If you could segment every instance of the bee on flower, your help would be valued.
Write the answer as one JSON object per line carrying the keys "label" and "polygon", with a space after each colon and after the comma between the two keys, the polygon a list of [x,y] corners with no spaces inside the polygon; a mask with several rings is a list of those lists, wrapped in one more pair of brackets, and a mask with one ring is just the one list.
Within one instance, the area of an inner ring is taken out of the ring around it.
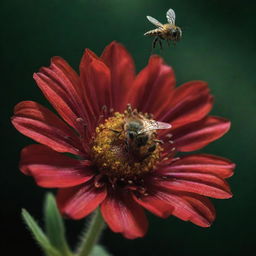
{"label": "bee on flower", "polygon": [[233,175],[234,164],[228,159],[208,154],[196,153],[180,157],[179,152],[190,152],[200,149],[221,137],[230,129],[230,123],[227,119],[209,115],[213,105],[213,98],[206,83],[202,81],[190,81],[176,88],[173,69],[164,63],[160,56],[151,56],[146,67],[136,75],[132,57],[121,44],[114,42],[105,48],[100,57],[86,48],[81,61],[79,75],[61,57],[53,57],[50,66],[41,68],[39,72],[33,75],[38,86],[57,113],[54,113],[35,101],[23,101],[15,106],[12,122],[16,130],[38,142],[24,148],[21,153],[20,169],[24,174],[32,176],[39,186],[47,188],[58,188],[57,203],[62,214],[73,219],[82,219],[99,207],[105,222],[115,232],[121,233],[127,238],[132,239],[144,236],[148,228],[148,222],[144,211],[145,209],[162,218],[166,218],[172,215],[185,221],[189,221],[201,227],[209,227],[215,219],[215,209],[208,197],[223,199],[233,197],[226,179]]}

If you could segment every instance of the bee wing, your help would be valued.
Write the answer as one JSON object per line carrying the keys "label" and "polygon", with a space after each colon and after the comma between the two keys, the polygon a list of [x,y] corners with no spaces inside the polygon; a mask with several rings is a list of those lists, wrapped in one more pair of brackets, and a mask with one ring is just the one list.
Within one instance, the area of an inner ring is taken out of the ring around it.
{"label": "bee wing", "polygon": [[163,25],[163,24],[159,22],[159,21],[154,18],[150,16],[146,16],[149,21],[153,24],[158,27],[162,27]]}
{"label": "bee wing", "polygon": [[171,124],[163,122],[159,122],[154,120],[150,120],[148,121],[144,121],[144,128],[139,131],[138,134],[141,134],[148,131],[162,129],[170,129],[172,127]]}
{"label": "bee wing", "polygon": [[174,25],[175,25],[175,20],[176,18],[175,13],[173,9],[169,9],[166,14],[166,17],[169,24]]}

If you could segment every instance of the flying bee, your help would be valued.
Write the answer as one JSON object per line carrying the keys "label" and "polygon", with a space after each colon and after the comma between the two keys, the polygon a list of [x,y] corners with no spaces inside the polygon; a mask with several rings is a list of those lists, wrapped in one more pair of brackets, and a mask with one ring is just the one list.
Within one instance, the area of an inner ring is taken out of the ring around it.
{"label": "flying bee", "polygon": [[156,134],[156,130],[163,129],[169,129],[172,127],[170,124],[147,119],[140,116],[139,118],[133,117],[128,118],[124,126],[125,135],[127,136],[127,140],[128,150],[131,151],[136,152],[140,152],[140,149],[148,144],[148,142],[152,141],[152,143],[148,145],[147,150],[147,155],[154,151],[156,148],[156,142],[162,142],[160,141],[155,139]]}
{"label": "flying bee", "polygon": [[170,46],[170,41],[174,41],[174,44],[181,39],[182,35],[182,31],[181,28],[175,25],[175,13],[173,9],[169,9],[166,14],[166,17],[168,22],[167,24],[163,24],[154,18],[150,16],[147,16],[147,19],[158,28],[147,32],[143,35],[150,36],[155,36],[154,41],[153,39],[152,47],[155,48],[157,42],[159,42],[160,47],[162,50],[162,41],[160,40],[166,40],[169,46]]}

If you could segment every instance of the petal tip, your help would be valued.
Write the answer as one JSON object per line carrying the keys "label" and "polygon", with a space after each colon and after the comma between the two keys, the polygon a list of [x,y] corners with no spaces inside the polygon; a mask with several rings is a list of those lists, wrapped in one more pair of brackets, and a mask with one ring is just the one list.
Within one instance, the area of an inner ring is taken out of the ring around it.
{"label": "petal tip", "polygon": [[131,57],[128,51],[124,45],[116,41],[113,41],[105,47],[101,56],[104,60],[104,58],[109,58],[106,56],[110,55],[111,57],[114,53],[120,55],[118,54],[122,54],[122,56],[124,56],[126,55],[130,57],[131,59]]}
{"label": "petal tip", "polygon": [[58,56],[53,56],[51,59],[51,63],[59,62],[63,62],[66,63],[66,62],[62,57]]}
{"label": "petal tip", "polygon": [[115,40],[113,40],[113,41],[109,43],[110,44],[106,46],[106,48],[109,47],[109,48],[114,47],[120,48],[119,47],[125,48],[123,44],[120,43]]}
{"label": "petal tip", "polygon": [[41,68],[39,72],[35,72],[33,74],[33,78],[37,83],[39,79],[40,81],[41,77],[40,79],[40,74],[41,72],[40,71],[43,69]]}
{"label": "petal tip", "polygon": [[84,51],[84,52],[81,63],[84,63],[84,60],[86,60],[90,62],[91,62],[96,59],[98,60],[100,59],[97,55],[97,54],[92,51],[88,48],[87,47]]}
{"label": "petal tip", "polygon": [[155,63],[159,65],[164,64],[165,64],[165,63],[162,57],[156,54],[152,54],[154,55],[151,55],[149,59],[149,63],[152,63],[150,64]]}

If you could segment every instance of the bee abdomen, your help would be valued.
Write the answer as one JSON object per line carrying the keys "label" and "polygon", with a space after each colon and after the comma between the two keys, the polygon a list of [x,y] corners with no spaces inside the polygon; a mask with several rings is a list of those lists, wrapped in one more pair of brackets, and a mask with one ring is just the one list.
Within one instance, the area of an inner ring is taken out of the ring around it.
{"label": "bee abdomen", "polygon": [[161,30],[157,29],[152,30],[148,31],[143,35],[148,36],[157,36],[161,34]]}

